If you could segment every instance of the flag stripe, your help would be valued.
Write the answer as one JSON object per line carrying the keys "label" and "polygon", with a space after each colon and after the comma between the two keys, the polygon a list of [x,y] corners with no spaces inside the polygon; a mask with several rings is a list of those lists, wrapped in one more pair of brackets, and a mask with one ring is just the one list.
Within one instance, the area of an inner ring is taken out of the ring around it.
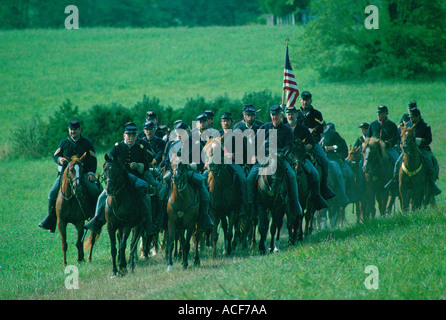
{"label": "flag stripe", "polygon": [[286,107],[294,106],[295,103],[299,94],[299,92],[296,80],[291,65],[289,58],[288,51],[288,47],[287,45],[286,51],[286,55],[284,72],[283,85],[283,90],[285,91],[286,103]]}

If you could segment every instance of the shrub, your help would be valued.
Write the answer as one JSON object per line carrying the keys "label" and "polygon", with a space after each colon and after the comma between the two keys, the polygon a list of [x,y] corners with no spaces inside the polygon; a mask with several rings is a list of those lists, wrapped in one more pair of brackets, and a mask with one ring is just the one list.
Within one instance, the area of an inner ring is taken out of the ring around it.
{"label": "shrub", "polygon": [[364,12],[367,4],[363,1],[341,0],[337,1],[325,0],[312,0],[311,9],[317,18],[307,26],[306,30],[298,39],[303,45],[297,60],[302,64],[307,64],[316,69],[324,79],[340,79],[357,78],[364,76],[375,78],[407,78],[414,75],[427,74],[432,74],[444,71],[446,60],[446,28],[444,22],[446,15],[446,7],[438,0],[410,0],[406,1],[386,0],[377,1],[376,5],[379,11],[379,29],[365,29],[364,22],[367,16]]}

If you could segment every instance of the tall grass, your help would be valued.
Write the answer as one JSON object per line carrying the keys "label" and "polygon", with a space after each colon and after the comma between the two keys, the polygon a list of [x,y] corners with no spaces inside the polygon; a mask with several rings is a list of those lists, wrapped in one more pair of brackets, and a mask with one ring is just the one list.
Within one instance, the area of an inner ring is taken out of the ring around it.
{"label": "tall grass", "polygon": [[[204,250],[201,267],[182,271],[179,263],[175,263],[174,272],[166,274],[162,253],[147,262],[139,262],[136,273],[123,279],[108,279],[111,272],[108,235],[101,236],[92,263],[77,265],[75,261],[74,226],[70,228],[68,262],[78,266],[80,271],[80,290],[65,289],[60,239],[58,235],[45,233],[36,226],[47,213],[47,194],[56,176],[55,165],[51,159],[33,160],[10,160],[3,158],[0,163],[0,299],[7,299],[234,299],[444,299],[445,275],[445,219],[444,194],[438,197],[440,211],[426,210],[406,216],[396,215],[330,232],[318,232],[301,245],[294,247],[283,246],[283,252],[274,255],[260,256],[255,252],[239,250],[232,258],[210,259],[210,251]],[[21,138],[10,135],[11,130],[38,112],[42,117],[49,116],[67,97],[82,110],[98,103],[108,104],[114,101],[130,107],[144,95],[159,97],[162,105],[183,106],[188,97],[203,96],[210,100],[226,93],[232,98],[241,98],[243,94],[268,88],[280,96],[281,90],[285,37],[301,32],[302,28],[271,28],[263,26],[224,28],[118,29],[42,30],[0,32],[0,103],[2,110],[0,117],[0,154],[7,152],[9,140]],[[410,99],[416,99],[426,121],[431,125],[434,136],[433,150],[439,160],[442,173],[445,168],[446,130],[442,122],[446,97],[445,83],[441,78],[434,81],[358,81],[346,83],[328,83],[317,77],[309,68],[295,71],[300,89],[312,91],[314,106],[323,112],[325,119],[336,124],[337,129],[350,145],[360,133],[357,125],[363,121],[374,121],[377,104],[389,105],[391,119],[398,122]],[[380,290],[368,290],[363,286],[366,265],[376,265],[380,273]],[[292,62],[299,58],[299,44],[291,42]],[[439,186],[446,191],[446,184],[440,179]],[[356,220],[349,212],[350,221]]]}
{"label": "tall grass", "polygon": [[[446,244],[446,209],[443,203],[438,210],[425,210],[408,215],[397,214],[368,221],[361,225],[357,225],[351,210],[347,208],[347,218],[350,223],[346,228],[329,231],[318,231],[300,245],[290,246],[287,242],[287,231],[282,231],[281,252],[260,257],[257,247],[252,251],[239,249],[230,257],[224,257],[222,240],[218,244],[219,258],[211,259],[211,250],[206,248],[201,251],[201,266],[182,271],[181,262],[175,261],[173,272],[167,273],[163,251],[146,261],[139,261],[135,273],[123,278],[110,279],[111,263],[108,234],[104,233],[97,242],[92,263],[76,263],[75,230],[73,226],[69,226],[68,253],[68,264],[79,267],[79,289],[66,290],[60,238],[58,234],[49,234],[36,226],[46,214],[46,196],[55,176],[53,165],[50,160],[0,161],[0,191],[3,196],[0,201],[0,267],[0,299],[342,299],[445,299]],[[368,289],[363,285],[367,275],[364,268],[369,265],[377,266],[379,273],[379,290]]]}

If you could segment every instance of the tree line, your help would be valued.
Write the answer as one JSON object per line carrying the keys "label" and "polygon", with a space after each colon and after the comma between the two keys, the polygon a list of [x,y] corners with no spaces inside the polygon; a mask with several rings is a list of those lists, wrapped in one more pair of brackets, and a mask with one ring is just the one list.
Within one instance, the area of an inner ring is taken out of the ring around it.
{"label": "tree line", "polygon": [[84,27],[133,27],[144,28],[148,27],[201,26],[210,26],[214,25],[225,26],[245,25],[259,22],[259,17],[264,13],[271,13],[275,15],[283,15],[295,11],[298,7],[303,8],[308,4],[309,0],[188,0],[77,0],[2,0],[0,6],[0,29],[47,28],[63,28],[66,15],[64,11],[67,6],[74,5],[79,9],[79,26]]}

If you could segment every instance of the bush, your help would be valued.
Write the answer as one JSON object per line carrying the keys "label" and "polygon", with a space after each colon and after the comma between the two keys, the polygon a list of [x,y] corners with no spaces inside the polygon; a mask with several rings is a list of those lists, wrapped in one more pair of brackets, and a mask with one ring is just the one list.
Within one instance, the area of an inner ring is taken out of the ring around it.
{"label": "bush", "polygon": [[232,99],[225,95],[208,102],[204,97],[188,98],[183,108],[174,109],[170,106],[166,107],[160,104],[160,100],[155,97],[151,98],[144,95],[142,101],[138,101],[131,109],[113,102],[107,105],[98,104],[83,112],[79,112],[79,108],[68,99],[55,111],[54,115],[49,117],[47,122],[43,121],[39,116],[35,116],[16,130],[13,134],[22,138],[14,141],[12,147],[11,156],[39,157],[52,155],[60,141],[68,136],[67,126],[69,121],[75,119],[80,121],[83,135],[90,139],[97,150],[109,150],[113,144],[123,139],[124,124],[133,121],[141,131],[148,110],[154,110],[158,115],[160,125],[164,124],[172,128],[174,121],[181,119],[191,125],[198,115],[209,109],[213,110],[215,114],[214,128],[221,129],[220,119],[222,112],[232,112],[235,122],[242,118],[241,112],[243,104],[252,104],[260,111],[258,117],[263,121],[269,121],[269,107],[274,104],[280,104],[281,100],[280,96],[273,96],[270,90],[266,89],[259,92],[246,93],[242,99]]}
{"label": "bush", "polygon": [[406,1],[386,0],[377,1],[376,5],[379,11],[379,29],[365,29],[364,22],[367,16],[364,12],[366,4],[362,1],[341,0],[337,1],[325,0],[312,0],[311,6],[312,11],[317,18],[307,26],[305,31],[298,40],[304,44],[297,60],[303,65],[309,65],[317,70],[324,79],[351,79],[366,76],[370,78],[406,78],[416,75],[442,73],[446,62],[446,28],[444,22],[446,18],[446,7],[438,0],[410,0]]}

